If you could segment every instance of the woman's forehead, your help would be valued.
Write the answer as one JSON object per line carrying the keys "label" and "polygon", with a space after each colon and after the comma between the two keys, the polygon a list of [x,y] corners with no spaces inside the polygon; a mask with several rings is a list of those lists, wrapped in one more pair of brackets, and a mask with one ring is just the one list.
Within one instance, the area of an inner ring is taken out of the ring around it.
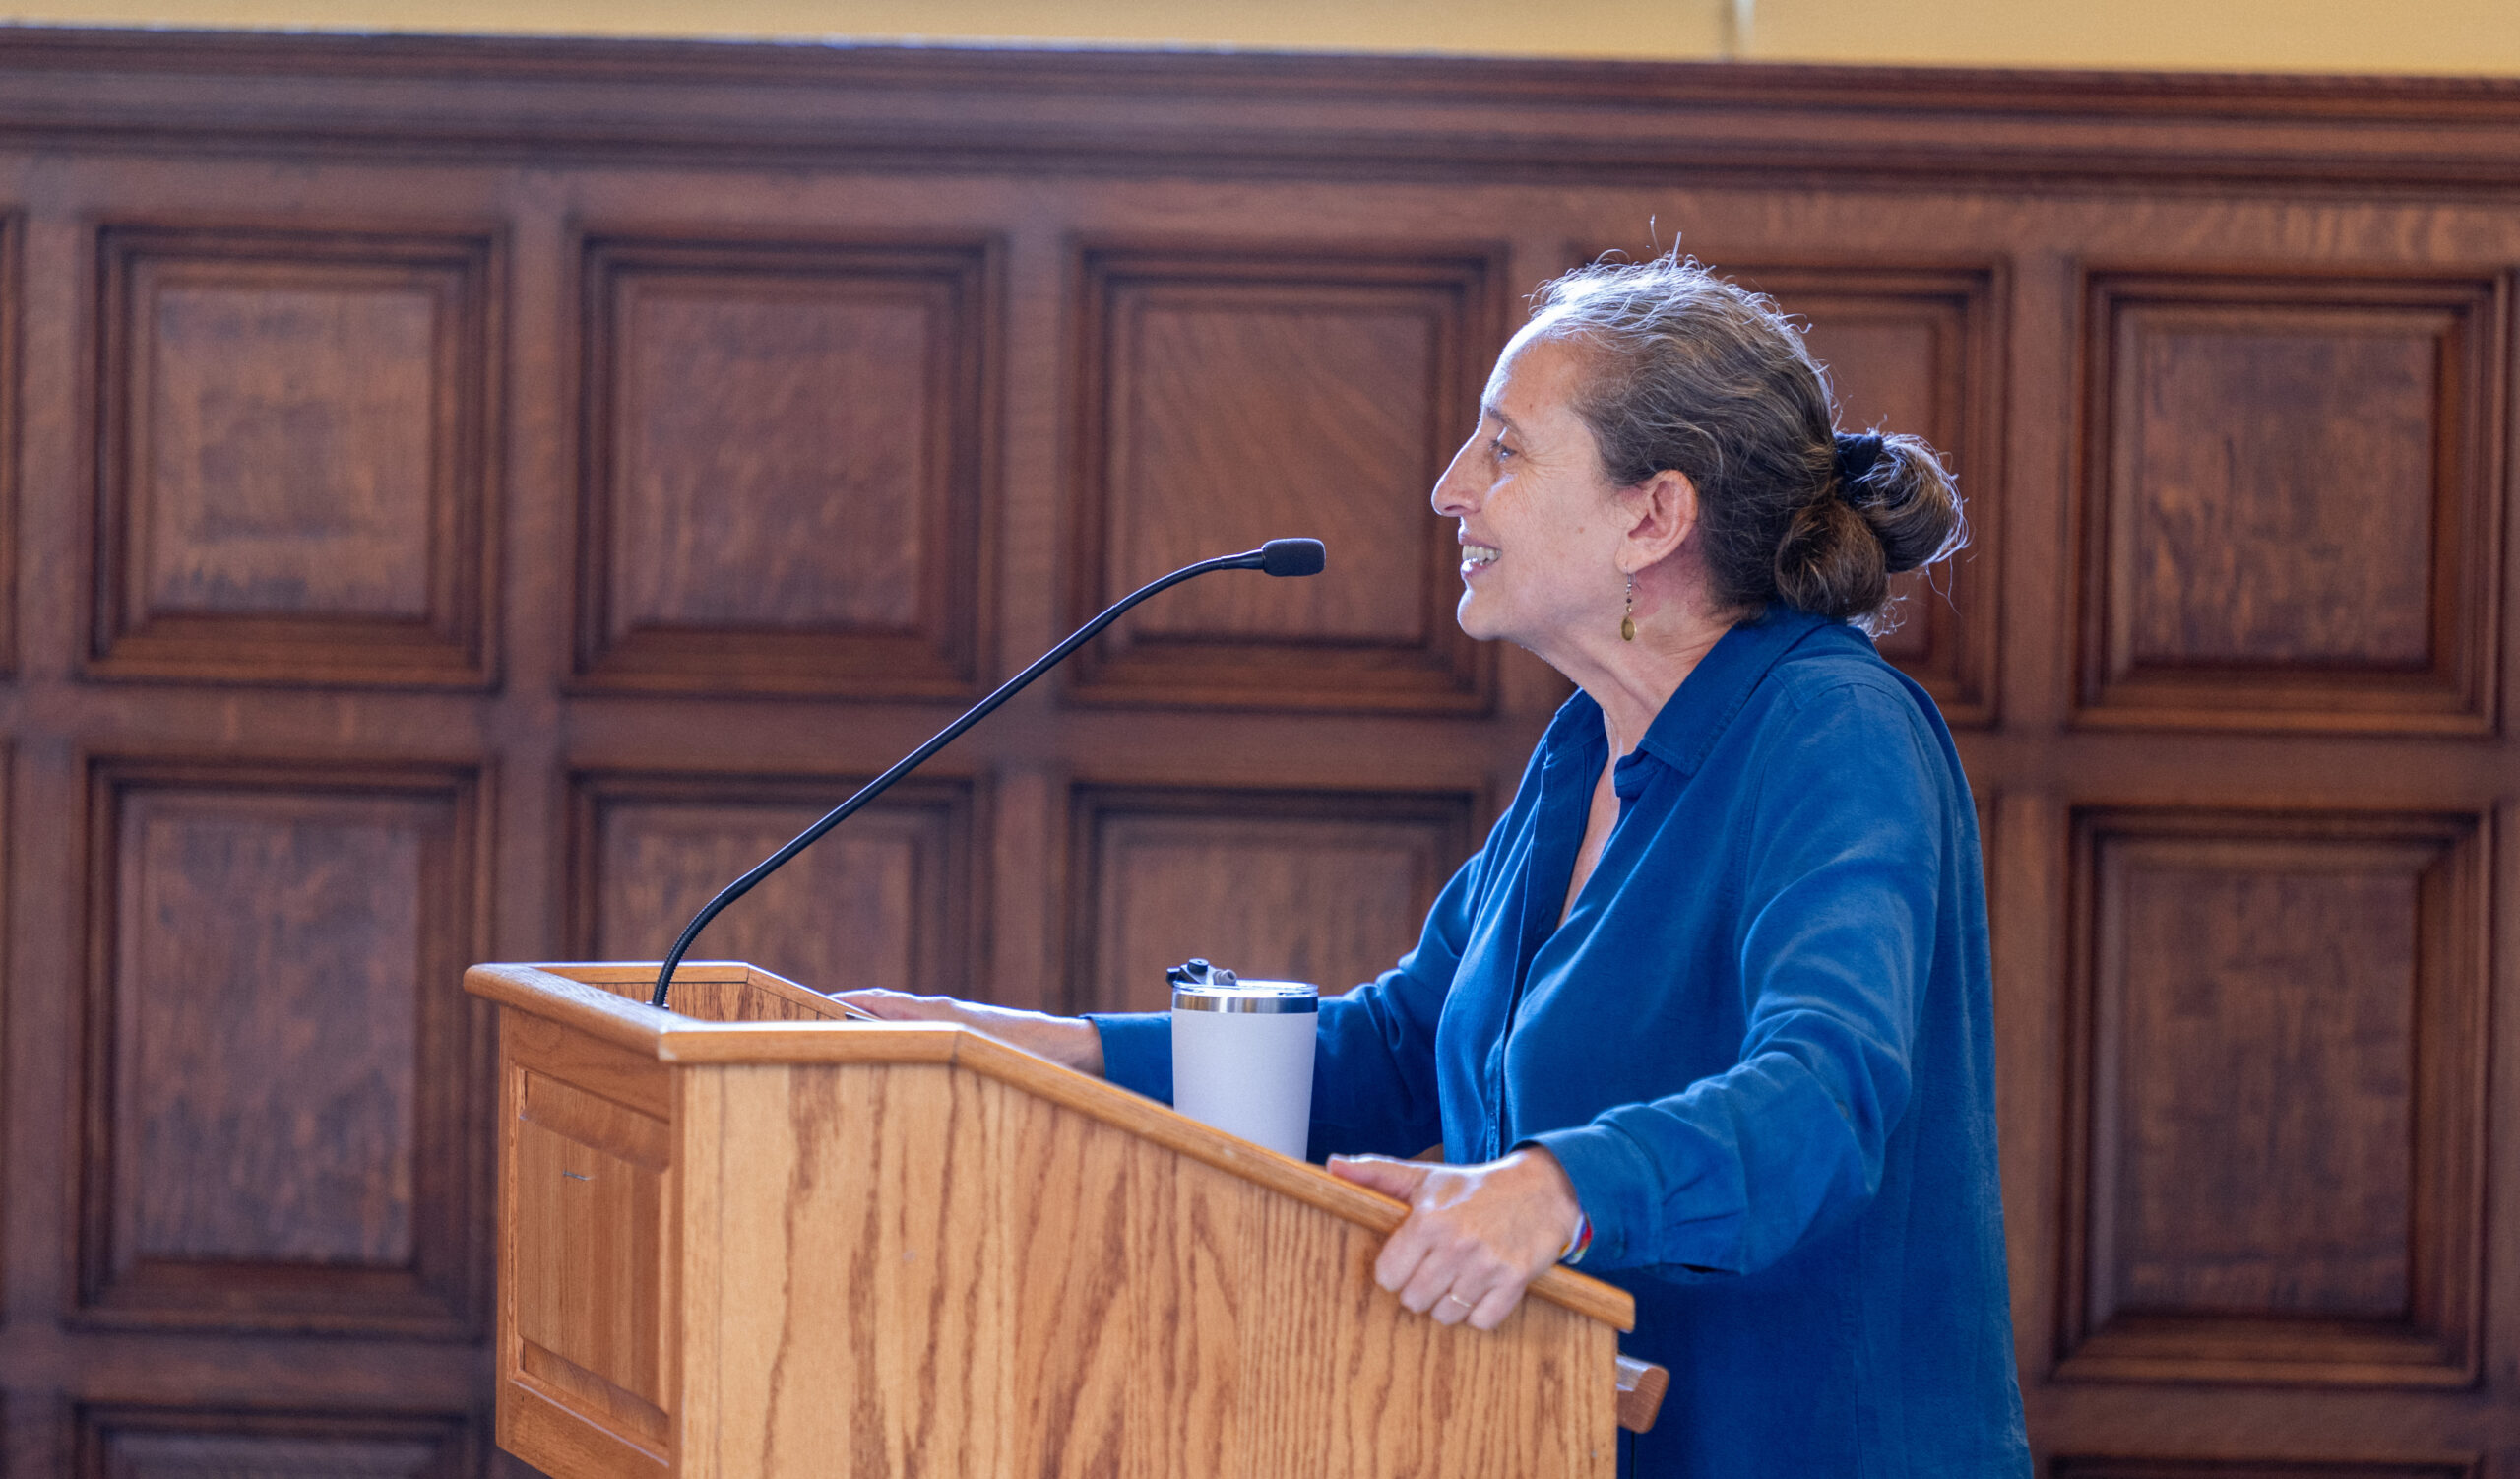
{"label": "woman's forehead", "polygon": [[1481,410],[1488,415],[1503,412],[1505,418],[1524,423],[1569,405],[1580,374],[1580,350],[1563,336],[1549,333],[1544,322],[1537,320],[1517,333],[1502,352],[1484,389]]}

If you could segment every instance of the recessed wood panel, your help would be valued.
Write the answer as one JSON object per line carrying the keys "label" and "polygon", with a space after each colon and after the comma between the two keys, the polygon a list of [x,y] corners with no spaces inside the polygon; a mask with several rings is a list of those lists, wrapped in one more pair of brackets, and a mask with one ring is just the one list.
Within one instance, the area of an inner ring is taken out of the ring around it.
{"label": "recessed wood panel", "polygon": [[587,685],[705,692],[912,696],[961,693],[976,678],[984,529],[979,510],[995,433],[990,407],[991,251],[985,243],[898,246],[704,243],[596,236],[583,243],[584,393],[579,674]]}
{"label": "recessed wood panel", "polygon": [[1417,942],[1435,895],[1470,850],[1474,798],[1467,794],[1329,794],[1245,791],[1159,791],[1083,788],[1076,795],[1070,1002],[1074,1010],[1160,1010],[1169,1008],[1166,967],[1197,955],[1248,978],[1309,980],[1331,996],[1389,968]]}
{"label": "recessed wood panel", "polygon": [[92,886],[94,974],[90,984],[82,1301],[85,1318],[106,1322],[454,1333],[471,1327],[476,1153],[467,1127],[485,1089],[458,975],[473,948],[472,781],[459,772],[278,770],[108,761],[94,767]]}
{"label": "recessed wood panel", "polygon": [[82,1407],[77,1414],[76,1472],[82,1479],[464,1479],[477,1470],[479,1444],[464,1417],[128,1407]]}
{"label": "recessed wood panel", "polygon": [[2090,811],[2077,824],[2082,974],[2072,1107],[2078,1124],[2060,1374],[2453,1384],[2473,1376],[2483,1072],[2483,853],[2479,820],[2463,817]]}
{"label": "recessed wood panel", "polygon": [[2507,298],[2499,277],[2341,278],[2101,273],[2090,278],[2084,534],[2084,714],[2099,722],[2461,732],[2491,727],[2501,523]]}
{"label": "recessed wood panel", "polygon": [[469,685],[488,678],[488,532],[494,500],[497,307],[493,240],[486,235],[435,236],[129,227],[101,231],[93,671],[100,675],[292,682]]}
{"label": "recessed wood panel", "polygon": [[[972,923],[979,916],[974,868],[975,793],[968,781],[923,778],[905,781],[824,837],[713,922],[694,946],[694,958],[742,958],[820,991],[872,987],[971,995],[986,986],[973,978]],[[661,959],[692,916],[721,888],[786,843],[856,789],[861,780],[598,773],[578,776],[574,789],[574,932],[579,956],[592,959]]]}
{"label": "recessed wood panel", "polygon": [[663,1239],[671,1135],[668,1123],[543,1074],[517,1066],[510,1092],[516,1108],[506,1193],[516,1210],[510,1280],[518,1364],[525,1378],[606,1412],[654,1447],[666,1439],[666,1384],[676,1360],[666,1343],[663,1291],[670,1283]]}
{"label": "recessed wood panel", "polygon": [[1929,689],[1948,720],[1957,725],[1987,724],[1994,716],[1997,529],[2001,498],[2001,399],[1994,381],[2001,354],[1995,272],[1992,268],[1764,267],[1728,264],[1739,283],[1769,294],[1806,325],[1806,345],[1827,370],[1843,427],[1911,433],[1930,441],[1957,477],[1971,530],[1971,544],[1945,565],[1893,578],[1898,626],[1877,640],[1882,653]]}
{"label": "recessed wood panel", "polygon": [[1293,247],[1279,252],[1109,249],[1083,254],[1077,337],[1072,615],[1076,621],[1179,565],[1286,537],[1321,538],[1330,551],[1324,575],[1288,581],[1242,572],[1217,574],[1156,600],[1090,646],[1070,667],[1071,696],[1096,703],[1479,712],[1491,702],[1492,659],[1460,633],[1451,613],[1459,593],[1454,533],[1426,504],[1433,482],[1476,419],[1475,401],[1502,336],[1501,263],[1485,252],[1356,254]]}

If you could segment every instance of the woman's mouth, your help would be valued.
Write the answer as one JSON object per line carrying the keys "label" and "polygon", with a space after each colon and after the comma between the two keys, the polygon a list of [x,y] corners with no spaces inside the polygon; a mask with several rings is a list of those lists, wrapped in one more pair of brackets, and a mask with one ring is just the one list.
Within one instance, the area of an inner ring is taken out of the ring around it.
{"label": "woman's mouth", "polygon": [[1468,579],[1478,571],[1498,558],[1500,551],[1493,547],[1473,544],[1463,544],[1460,573],[1464,579]]}

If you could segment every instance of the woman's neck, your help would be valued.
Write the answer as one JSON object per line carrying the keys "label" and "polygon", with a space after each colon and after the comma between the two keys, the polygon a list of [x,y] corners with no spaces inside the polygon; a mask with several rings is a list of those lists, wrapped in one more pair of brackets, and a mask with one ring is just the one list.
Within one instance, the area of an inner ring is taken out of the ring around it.
{"label": "woman's neck", "polygon": [[[1605,665],[1605,671],[1593,680],[1580,684],[1602,709],[1612,760],[1631,751],[1679,686],[1730,626],[1709,624],[1675,640]],[[1633,647],[1645,648],[1642,633]]]}
{"label": "woman's neck", "polygon": [[1633,749],[1652,723],[1691,672],[1739,617],[1739,611],[1710,610],[1706,604],[1677,591],[1648,605],[1643,581],[1639,583],[1636,639],[1624,641],[1613,630],[1574,645],[1577,650],[1560,655],[1543,654],[1601,707],[1613,760]]}

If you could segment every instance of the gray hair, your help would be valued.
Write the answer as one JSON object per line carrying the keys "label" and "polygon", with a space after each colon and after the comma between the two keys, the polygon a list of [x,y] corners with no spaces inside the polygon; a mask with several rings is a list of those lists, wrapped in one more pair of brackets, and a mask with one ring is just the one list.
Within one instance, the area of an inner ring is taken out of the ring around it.
{"label": "gray hair", "polygon": [[1687,475],[1700,495],[1698,539],[1719,602],[1756,612],[1773,600],[1877,633],[1890,627],[1888,577],[1947,557],[1966,543],[1966,530],[1954,482],[1932,447],[1913,434],[1850,439],[1859,455],[1842,459],[1828,381],[1795,327],[1772,300],[1717,277],[1675,250],[1648,262],[1593,264],[1545,284],[1534,296],[1533,322],[1541,336],[1577,345],[1591,359],[1575,402],[1615,486],[1633,486],[1668,469]]}

